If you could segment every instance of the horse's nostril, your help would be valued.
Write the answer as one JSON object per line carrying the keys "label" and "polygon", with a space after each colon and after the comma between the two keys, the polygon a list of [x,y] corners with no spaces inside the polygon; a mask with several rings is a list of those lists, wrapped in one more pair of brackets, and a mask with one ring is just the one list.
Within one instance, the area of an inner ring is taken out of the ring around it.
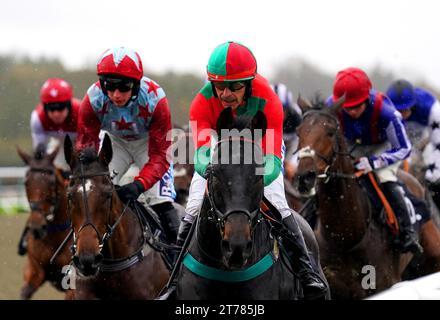
{"label": "horse's nostril", "polygon": [[222,240],[221,243],[222,250],[225,252],[230,252],[231,250],[230,242],[227,240]]}
{"label": "horse's nostril", "polygon": [[316,178],[316,173],[312,171],[309,171],[305,176],[305,180],[309,182],[313,182]]}
{"label": "horse's nostril", "polygon": [[253,243],[253,242],[249,240],[246,246],[246,249],[245,249],[247,253],[250,253],[252,251]]}
{"label": "horse's nostril", "polygon": [[298,182],[303,185],[310,186],[314,184],[316,179],[316,173],[313,171],[308,171],[304,173],[303,173],[298,176]]}
{"label": "horse's nostril", "polygon": [[96,265],[100,264],[103,260],[104,258],[103,254],[99,253],[101,254],[96,255],[95,260],[95,265]]}
{"label": "horse's nostril", "polygon": [[75,266],[78,267],[80,266],[80,260],[78,256],[76,255],[75,254],[72,258],[72,260]]}
{"label": "horse's nostril", "polygon": [[252,246],[253,248],[252,242],[253,241],[249,240],[246,245],[245,250],[244,248],[244,253],[245,257],[247,257],[251,255],[252,253]]}

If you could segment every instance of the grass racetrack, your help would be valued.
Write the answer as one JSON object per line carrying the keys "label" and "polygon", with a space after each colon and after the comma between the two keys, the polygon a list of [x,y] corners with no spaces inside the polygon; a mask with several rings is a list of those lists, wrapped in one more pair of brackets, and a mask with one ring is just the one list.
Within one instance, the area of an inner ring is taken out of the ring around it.
{"label": "grass racetrack", "polygon": [[[18,255],[17,250],[18,241],[24,226],[26,220],[28,216],[27,214],[19,214],[17,215],[0,215],[0,299],[19,299],[20,291],[23,284],[23,268],[26,258]],[[46,299],[50,300],[55,299],[64,299],[64,294],[53,288],[49,283],[45,283],[35,294],[33,297],[34,300],[39,300]]]}

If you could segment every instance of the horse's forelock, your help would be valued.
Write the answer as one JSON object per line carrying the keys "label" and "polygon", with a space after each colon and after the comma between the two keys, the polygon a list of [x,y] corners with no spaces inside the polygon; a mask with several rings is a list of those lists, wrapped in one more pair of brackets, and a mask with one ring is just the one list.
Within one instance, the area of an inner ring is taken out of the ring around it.
{"label": "horse's forelock", "polygon": [[80,160],[83,164],[88,164],[97,161],[98,157],[98,155],[95,148],[93,147],[88,147],[81,151],[79,156]]}
{"label": "horse's forelock", "polygon": [[322,110],[324,111],[329,109],[325,101],[319,93],[315,95],[312,101],[313,110],[314,109]]}
{"label": "horse's forelock", "polygon": [[251,125],[252,117],[248,116],[242,116],[240,117],[236,117],[234,120],[234,122],[232,128],[236,129],[240,131],[250,127]]}
{"label": "horse's forelock", "polygon": [[38,145],[35,151],[34,156],[35,160],[42,160],[44,157],[46,153],[46,145],[44,144],[38,144]]}

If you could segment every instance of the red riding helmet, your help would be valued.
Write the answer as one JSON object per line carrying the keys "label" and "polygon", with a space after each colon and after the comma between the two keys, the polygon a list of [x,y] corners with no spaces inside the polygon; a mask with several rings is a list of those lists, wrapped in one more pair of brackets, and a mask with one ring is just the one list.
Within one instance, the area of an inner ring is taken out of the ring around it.
{"label": "red riding helmet", "polygon": [[104,52],[99,60],[97,64],[97,75],[117,75],[138,80],[138,81],[142,78],[143,74],[143,69],[142,62],[140,56],[136,52],[131,49],[122,47],[117,48],[109,49]]}
{"label": "red riding helmet", "polygon": [[66,102],[70,102],[73,97],[73,93],[72,86],[68,82],[63,79],[59,78],[51,78],[46,80],[42,87],[40,91],[40,100],[42,104],[46,104]]}
{"label": "red riding helmet", "polygon": [[366,73],[360,69],[351,67],[338,72],[334,83],[333,90],[333,101],[337,100],[345,94],[345,101],[343,105],[344,108],[349,108],[357,105],[368,99],[370,90],[372,89],[372,84]]}
{"label": "red riding helmet", "polygon": [[250,49],[239,43],[230,41],[216,47],[210,56],[207,67],[208,81],[241,81],[253,79],[257,73],[257,63],[253,54]]}

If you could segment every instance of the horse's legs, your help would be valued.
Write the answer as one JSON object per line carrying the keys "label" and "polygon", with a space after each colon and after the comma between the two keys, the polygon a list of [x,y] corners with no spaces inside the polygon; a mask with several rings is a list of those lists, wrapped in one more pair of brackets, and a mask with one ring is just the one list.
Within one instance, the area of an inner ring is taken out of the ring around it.
{"label": "horse's legs", "polygon": [[45,273],[42,267],[33,259],[28,256],[26,262],[24,270],[24,281],[25,283],[21,290],[20,298],[24,300],[29,300],[39,287],[44,283],[45,279]]}
{"label": "horse's legs", "polygon": [[421,244],[424,249],[424,254],[426,259],[424,263],[421,267],[422,273],[425,274],[434,273],[432,272],[440,271],[440,232],[434,223],[432,219],[430,219],[423,225],[420,232]]}

